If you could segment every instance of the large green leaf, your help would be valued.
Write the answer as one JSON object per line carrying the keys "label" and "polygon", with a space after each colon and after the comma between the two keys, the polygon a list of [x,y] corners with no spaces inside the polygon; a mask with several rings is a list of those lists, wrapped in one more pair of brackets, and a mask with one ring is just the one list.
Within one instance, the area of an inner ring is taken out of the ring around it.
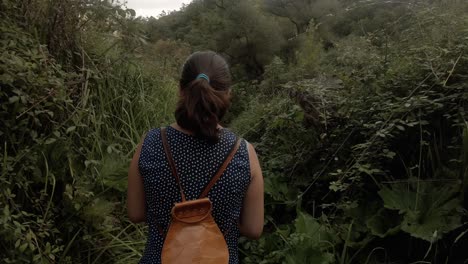
{"label": "large green leaf", "polygon": [[403,220],[401,224],[401,229],[414,237],[420,238],[429,241],[435,241],[441,238],[443,234],[453,230],[461,225],[461,220],[459,210],[458,210],[462,202],[456,197],[457,189],[455,185],[446,184],[445,186],[436,186],[432,183],[419,181],[419,183],[411,184],[397,184],[391,188],[384,188],[378,193],[384,202],[384,206],[389,209],[398,210],[403,216]]}
{"label": "large green leaf", "polygon": [[396,215],[392,214],[392,212],[382,207],[376,214],[369,218],[366,222],[367,227],[369,228],[372,234],[383,238],[384,237],[394,234],[400,230],[401,217]]}
{"label": "large green leaf", "polygon": [[285,255],[286,263],[318,263],[323,264],[334,263],[334,255],[329,252],[331,245],[336,244],[336,235],[333,231],[317,221],[318,220],[303,212],[299,212],[295,224],[295,228],[296,232],[289,237],[291,250]]}
{"label": "large green leaf", "polygon": [[416,193],[409,190],[410,189],[405,189],[401,186],[397,186],[399,187],[393,189],[385,188],[379,191],[379,195],[380,195],[384,202],[384,207],[389,209],[398,210],[402,214],[414,208],[414,204],[416,199]]}
{"label": "large green leaf", "polygon": [[309,242],[317,246],[324,246],[323,241],[331,242],[335,242],[336,238],[336,235],[334,231],[328,228],[324,225],[319,223],[317,220],[308,214],[303,212],[299,212],[297,217],[295,221],[295,225],[296,233],[303,234],[306,236]]}

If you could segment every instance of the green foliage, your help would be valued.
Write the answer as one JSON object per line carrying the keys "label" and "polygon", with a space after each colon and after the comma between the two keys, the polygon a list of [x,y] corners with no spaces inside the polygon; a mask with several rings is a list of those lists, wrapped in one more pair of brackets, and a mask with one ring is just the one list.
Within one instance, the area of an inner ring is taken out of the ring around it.
{"label": "green foliage", "polygon": [[318,70],[320,60],[321,50],[321,46],[318,40],[317,33],[312,30],[308,32],[299,37],[300,43],[298,50],[296,52],[297,67],[303,71],[304,78],[311,78],[315,75]]}
{"label": "green foliage", "polygon": [[[55,1],[49,2],[33,1],[30,6],[17,2],[3,1],[2,5],[1,38],[0,94],[2,125],[0,129],[2,171],[0,181],[3,187],[0,193],[0,246],[0,263],[79,263],[92,261],[113,263],[114,256],[124,256],[121,263],[137,262],[144,246],[137,241],[144,238],[141,228],[128,224],[123,208],[123,193],[126,189],[126,174],[128,161],[135,146],[145,131],[171,119],[176,97],[176,82],[170,78],[166,80],[154,74],[161,64],[140,61],[138,57],[143,55],[137,50],[147,45],[140,38],[136,23],[124,9],[98,2],[92,3],[85,8],[82,1],[72,1],[68,7]],[[58,7],[49,12],[71,10],[58,16],[57,24],[64,23],[61,33],[67,42],[55,39],[53,31],[43,25],[28,22],[29,17],[52,16],[48,11],[49,5]],[[27,14],[26,26],[16,17],[15,12]],[[79,39],[74,29],[79,24],[83,31]],[[50,41],[45,45],[41,44],[43,33]],[[86,14],[85,18],[77,22],[79,14]]]}
{"label": "green foliage", "polygon": [[[404,246],[425,245],[425,240],[436,246],[410,256],[389,256],[393,260],[402,263],[430,258],[434,260],[458,259],[446,252],[435,252],[434,248],[447,242],[463,228],[466,211],[460,198],[466,188],[458,188],[458,169],[466,167],[459,156],[462,151],[462,135],[466,120],[466,86],[462,80],[466,80],[466,45],[460,42],[467,37],[463,25],[467,20],[444,20],[448,14],[437,8],[438,17],[434,18],[434,10],[419,5],[419,12],[413,12],[392,27],[401,31],[389,36],[387,29],[379,29],[363,35],[357,32],[334,43],[334,47],[312,59],[303,59],[307,63],[315,63],[315,69],[324,73],[311,75],[295,75],[295,78],[315,78],[291,81],[291,69],[279,59],[275,59],[265,73],[259,90],[268,92],[250,100],[252,106],[231,123],[257,146],[264,168],[267,209],[273,234],[264,240],[282,239],[283,243],[277,243],[277,250],[265,257],[267,263],[281,263],[286,260],[288,241],[294,238],[301,242],[292,245],[296,263],[307,263],[314,254],[313,246],[298,238],[294,232],[285,232],[293,219],[285,215],[293,213],[297,204],[301,204],[302,212],[325,215],[329,222],[319,222],[321,226],[329,226],[340,240],[332,241],[335,263],[363,263],[372,259],[383,261],[384,255],[379,251],[374,251],[374,247],[384,247],[390,250],[402,250],[399,245],[386,243],[406,232],[419,240],[404,240]],[[287,116],[296,106],[299,110],[301,118],[293,119],[280,130],[274,120]],[[262,241],[245,256],[249,261],[256,252],[264,252],[269,245]],[[455,40],[444,41],[439,37],[458,28]],[[312,42],[303,42],[299,49],[314,50]],[[420,32],[437,32],[430,38]],[[388,12],[398,12],[400,6]]]}
{"label": "green foliage", "polygon": [[401,229],[415,237],[434,242],[441,238],[446,233],[456,229],[461,225],[460,208],[461,202],[456,197],[458,183],[453,186],[434,187],[433,184],[426,182],[420,182],[416,180],[414,184],[396,184],[392,189],[384,188],[379,191],[379,195],[383,200],[385,208],[396,210],[403,215],[403,220],[401,224]]}
{"label": "green foliage", "polygon": [[295,233],[291,234],[289,244],[292,248],[292,252],[286,254],[286,263],[319,263],[326,264],[335,262],[334,254],[326,251],[333,249],[333,246],[336,242],[336,234],[330,229],[321,224],[309,215],[300,212],[295,222]]}
{"label": "green foliage", "polygon": [[164,40],[168,39],[181,40],[190,43],[194,50],[210,49],[224,54],[230,59],[234,75],[254,78],[262,74],[264,70],[264,66],[268,64],[284,43],[284,39],[281,33],[276,30],[277,24],[273,19],[259,12],[251,0],[243,0],[239,1],[223,1],[221,5],[215,1],[196,1],[185,7],[183,11],[172,13],[157,20],[150,20],[148,31],[155,40]]}
{"label": "green foliage", "polygon": [[306,32],[311,20],[316,20],[318,21],[329,14],[338,9],[339,3],[337,0],[299,0],[295,1],[283,0],[264,0],[263,3],[265,9],[272,14],[279,17],[286,18],[296,27],[297,34],[301,34]]}
{"label": "green foliage", "polygon": [[134,11],[106,1],[8,1],[1,2],[0,69],[0,158],[2,166],[0,180],[0,263],[135,263],[142,255],[147,229],[128,222],[125,211],[125,198],[127,166],[136,145],[147,130],[171,122],[177,98],[178,71],[185,58],[194,50],[212,49],[223,53],[231,62],[235,79],[233,104],[226,123],[255,146],[261,160],[265,181],[266,222],[264,236],[258,241],[241,240],[241,263],[409,263],[418,261],[456,263],[465,259],[467,212],[468,161],[467,88],[468,57],[467,4],[455,1],[414,2],[410,4],[381,1],[312,1],[194,1],[180,10],[155,19],[135,18]]}
{"label": "green foliage", "polygon": [[[2,145],[2,171],[0,182],[3,186],[0,195],[0,207],[3,208],[0,218],[1,228],[1,242],[4,248],[1,258],[5,263],[37,262],[50,263],[58,259],[65,246],[64,241],[59,239],[60,232],[54,217],[59,211],[52,205],[57,184],[66,168],[59,168],[48,157],[55,157],[55,162],[66,162],[70,155],[66,155],[69,144],[60,139],[72,129],[66,125],[68,116],[63,113],[71,110],[72,106],[68,100],[66,85],[76,79],[76,74],[66,72],[49,56],[45,47],[32,40],[31,36],[7,20],[0,23],[2,49],[0,74],[1,90],[0,95],[2,123],[0,134]],[[58,143],[63,149],[54,150]],[[70,85],[70,90],[75,86]]]}

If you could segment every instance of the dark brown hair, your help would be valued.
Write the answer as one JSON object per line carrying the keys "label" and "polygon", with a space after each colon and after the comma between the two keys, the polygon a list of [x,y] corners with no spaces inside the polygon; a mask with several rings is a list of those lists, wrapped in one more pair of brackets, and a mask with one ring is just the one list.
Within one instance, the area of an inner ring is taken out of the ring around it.
{"label": "dark brown hair", "polygon": [[[219,132],[217,126],[224,116],[230,106],[230,95],[229,91],[231,82],[231,77],[228,64],[221,56],[216,53],[211,51],[193,53],[186,61],[183,67],[180,82],[181,95],[175,113],[175,117],[179,126],[192,132],[197,137],[204,138],[213,143],[217,142],[219,138]],[[196,78],[201,74],[208,75],[209,81],[203,78]]]}

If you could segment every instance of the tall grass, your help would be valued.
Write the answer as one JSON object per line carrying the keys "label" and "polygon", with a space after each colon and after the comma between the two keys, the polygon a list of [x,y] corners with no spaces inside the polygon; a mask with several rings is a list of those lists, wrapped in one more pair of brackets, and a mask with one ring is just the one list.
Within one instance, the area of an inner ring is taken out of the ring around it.
{"label": "tall grass", "polygon": [[[175,80],[151,74],[145,69],[131,65],[124,65],[121,67],[117,67],[102,79],[94,83],[94,89],[89,93],[88,98],[82,98],[82,102],[88,102],[84,119],[89,135],[83,139],[88,140],[89,150],[86,156],[90,178],[87,175],[85,181],[91,181],[102,191],[99,196],[94,196],[94,201],[101,198],[105,201],[102,207],[110,209],[106,213],[117,216],[113,219],[121,224],[109,226],[92,235],[92,239],[102,241],[101,245],[90,248],[88,253],[91,257],[86,263],[136,263],[141,257],[146,239],[146,227],[121,220],[126,219],[124,194],[126,190],[128,165],[137,145],[148,130],[170,123],[173,119],[173,113],[177,98],[177,85]],[[84,217],[89,221],[93,222],[96,215],[102,214],[102,211],[96,211],[96,204],[92,203]]]}

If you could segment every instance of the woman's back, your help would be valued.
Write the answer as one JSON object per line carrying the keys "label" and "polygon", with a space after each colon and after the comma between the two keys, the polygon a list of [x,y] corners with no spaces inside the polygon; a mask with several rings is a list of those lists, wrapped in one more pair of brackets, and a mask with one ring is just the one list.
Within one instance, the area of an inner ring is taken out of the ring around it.
{"label": "woman's back", "polygon": [[[146,249],[140,263],[160,263],[162,246],[164,242],[164,235],[168,229],[170,221],[170,212],[175,202],[181,202],[181,196],[175,179],[172,173],[163,149],[160,129],[154,129],[149,132],[143,142],[139,159],[138,166],[143,182],[146,205],[146,221],[149,226],[149,234]],[[169,126],[167,130],[169,144],[187,200],[192,200],[197,198],[217,171],[236,142],[236,135],[227,129],[221,129],[219,135],[219,141],[213,144],[205,140],[189,135]],[[250,183],[251,176],[247,143],[243,140],[237,152],[221,177],[211,190],[208,195],[213,204],[213,215],[217,224],[224,235],[229,249],[229,263],[238,263],[238,250],[237,246],[239,235],[238,223],[245,193]]]}
{"label": "woman's back", "polygon": [[[175,257],[182,257],[188,262],[205,258],[215,261],[209,253],[218,252],[225,263],[229,252],[229,264],[238,263],[238,252],[237,245],[239,234],[257,240],[262,234],[264,219],[263,177],[257,155],[252,145],[243,140],[236,153],[224,172],[207,195],[213,206],[212,216],[201,219],[210,222],[211,229],[206,228],[187,239],[184,232],[176,233],[180,217],[174,216],[171,220],[171,212],[175,203],[186,204],[179,191],[184,191],[187,200],[197,199],[218,170],[237,140],[233,133],[219,125],[230,106],[231,90],[231,77],[229,67],[224,58],[213,52],[196,52],[189,57],[184,64],[179,82],[179,99],[175,112],[176,123],[166,129],[169,147],[164,149],[160,129],[151,130],[137,148],[129,168],[127,199],[127,209],[130,220],[135,223],[146,221],[149,226],[149,234],[145,252],[140,263],[161,263],[161,252],[166,262],[174,262],[171,253],[175,251]],[[165,150],[172,154],[176,169],[170,169]],[[182,213],[190,217],[196,211],[187,209],[188,213]],[[174,175],[178,175],[182,186],[178,185]],[[169,228],[170,232],[167,241],[163,239]],[[223,242],[221,254],[218,249],[219,243]],[[195,249],[195,254],[183,247]],[[183,229],[191,231],[197,228],[187,228]],[[203,254],[199,247],[209,254]],[[181,250],[188,255],[181,255]],[[213,228],[213,217],[216,224]],[[173,176],[172,171],[177,171]]]}

